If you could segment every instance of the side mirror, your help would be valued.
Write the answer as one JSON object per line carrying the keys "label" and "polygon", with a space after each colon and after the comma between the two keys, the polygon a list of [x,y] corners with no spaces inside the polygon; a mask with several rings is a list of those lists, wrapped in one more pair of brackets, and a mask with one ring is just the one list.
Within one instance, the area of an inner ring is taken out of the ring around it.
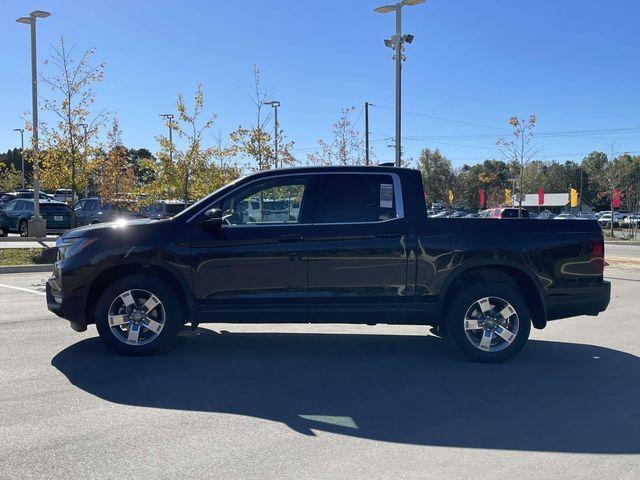
{"label": "side mirror", "polygon": [[213,208],[205,211],[203,222],[202,220],[202,225],[205,225],[210,228],[218,228],[223,224],[222,211],[217,208]]}

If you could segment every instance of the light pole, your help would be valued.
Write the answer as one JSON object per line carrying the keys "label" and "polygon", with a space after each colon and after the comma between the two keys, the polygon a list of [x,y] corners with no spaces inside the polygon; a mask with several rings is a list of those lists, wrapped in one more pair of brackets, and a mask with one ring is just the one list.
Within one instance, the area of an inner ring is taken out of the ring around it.
{"label": "light pole", "polygon": [[[170,161],[173,165],[173,149],[172,132],[173,126],[172,124],[174,115],[169,113],[167,114],[159,114],[159,116],[163,118],[167,121],[167,125],[169,129],[169,149]],[[188,171],[186,162],[185,158],[185,166],[184,189],[184,200],[186,204],[188,201]]]}
{"label": "light pole", "polygon": [[395,164],[397,167],[401,166],[401,79],[402,61],[407,59],[404,55],[404,42],[411,44],[415,36],[411,35],[402,35],[401,28],[401,11],[403,6],[414,6],[425,2],[425,0],[404,0],[393,5],[387,5],[376,8],[374,11],[380,13],[388,13],[395,12],[396,16],[395,20],[396,30],[395,35],[384,41],[385,46],[392,48],[395,52],[394,56],[396,75],[396,93],[395,146]]}
{"label": "light pole", "polygon": [[[84,166],[85,176],[86,174],[85,183],[85,197],[88,197],[89,180],[89,176],[87,171],[88,153],[87,155],[88,145],[88,136],[87,132],[88,126],[85,122],[78,125],[83,128],[83,133],[85,152]],[[72,201],[75,205],[75,195],[72,199]]]}
{"label": "light pole", "polygon": [[24,161],[24,129],[20,128],[16,128],[18,129],[13,129],[13,131],[20,132],[21,140],[21,162],[22,182],[22,189],[26,188],[25,174]]}
{"label": "light pole", "polygon": [[[278,119],[278,108],[281,105],[279,101],[265,101],[264,104],[269,105],[274,109],[274,155],[275,159],[274,164],[275,168],[278,168],[278,126],[279,128]],[[281,166],[282,168],[282,161]]]}
{"label": "light pole", "polygon": [[30,25],[31,41],[31,59],[32,81],[32,120],[33,130],[32,137],[34,169],[34,213],[32,219],[28,221],[28,236],[41,237],[46,236],[46,225],[44,219],[40,216],[39,199],[40,190],[38,160],[38,108],[37,85],[37,67],[36,44],[36,19],[50,17],[50,13],[43,11],[37,10],[30,13],[28,17],[19,17],[16,22]]}

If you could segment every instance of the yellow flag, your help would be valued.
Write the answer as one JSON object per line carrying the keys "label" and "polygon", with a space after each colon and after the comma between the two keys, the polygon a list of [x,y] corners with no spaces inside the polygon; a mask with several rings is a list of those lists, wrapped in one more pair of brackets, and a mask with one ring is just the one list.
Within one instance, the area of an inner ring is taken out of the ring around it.
{"label": "yellow flag", "polygon": [[448,195],[449,203],[452,204],[453,204],[454,196],[452,191],[450,190],[449,189]]}
{"label": "yellow flag", "polygon": [[505,203],[506,205],[510,205],[512,203],[512,199],[511,195],[512,193],[511,189],[505,189]]}
{"label": "yellow flag", "polygon": [[578,207],[579,205],[578,193],[575,188],[571,188],[570,191],[570,206],[573,207]]}

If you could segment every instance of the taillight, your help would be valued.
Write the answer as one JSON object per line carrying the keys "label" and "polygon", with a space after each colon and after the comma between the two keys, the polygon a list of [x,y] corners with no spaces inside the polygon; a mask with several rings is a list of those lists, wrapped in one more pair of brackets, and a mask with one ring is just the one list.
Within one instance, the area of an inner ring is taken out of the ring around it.
{"label": "taillight", "polygon": [[604,241],[602,240],[591,242],[590,261],[591,263],[596,269],[599,273],[603,273],[605,261],[604,260]]}

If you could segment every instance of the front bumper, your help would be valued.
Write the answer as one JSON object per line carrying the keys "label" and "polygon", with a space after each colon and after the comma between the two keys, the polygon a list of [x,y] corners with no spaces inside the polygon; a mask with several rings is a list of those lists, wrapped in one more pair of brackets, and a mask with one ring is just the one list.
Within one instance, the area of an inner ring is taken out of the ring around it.
{"label": "front bumper", "polygon": [[69,276],[68,278],[64,275],[57,262],[54,266],[54,270],[46,285],[46,296],[47,306],[50,311],[62,318],[69,320],[72,328],[76,331],[81,332],[87,330],[87,325],[85,315],[85,290],[83,286],[74,285],[74,276]]}
{"label": "front bumper", "polygon": [[547,296],[546,300],[548,320],[564,318],[582,315],[597,315],[608,307],[610,301],[611,291],[611,282],[603,280],[601,285],[593,287],[584,287],[572,289],[568,289],[560,293]]}

